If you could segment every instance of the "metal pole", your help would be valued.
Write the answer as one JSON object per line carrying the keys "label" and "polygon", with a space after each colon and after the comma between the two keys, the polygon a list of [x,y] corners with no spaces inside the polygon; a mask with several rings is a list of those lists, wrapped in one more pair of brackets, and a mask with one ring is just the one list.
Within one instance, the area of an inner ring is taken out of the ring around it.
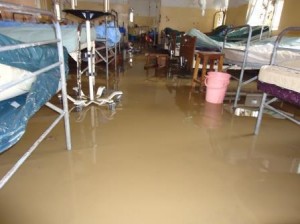
{"label": "metal pole", "polygon": [[94,78],[95,79],[93,72],[94,69],[92,67],[93,64],[92,59],[92,53],[91,32],[91,28],[90,21],[88,20],[86,20],[86,25],[87,43],[87,48],[88,66],[88,70],[89,82],[89,86],[90,100],[93,101],[94,99],[94,92],[93,88],[95,80],[94,82]]}
{"label": "metal pole", "polygon": [[109,11],[109,0],[104,0],[104,11],[107,12]]}

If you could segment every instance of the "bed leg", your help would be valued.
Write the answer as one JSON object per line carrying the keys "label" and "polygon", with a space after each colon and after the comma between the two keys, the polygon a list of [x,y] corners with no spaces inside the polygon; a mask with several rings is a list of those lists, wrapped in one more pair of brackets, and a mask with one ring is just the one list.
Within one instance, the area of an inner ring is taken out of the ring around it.
{"label": "bed leg", "polygon": [[267,94],[265,93],[263,93],[261,104],[259,108],[259,111],[258,116],[256,122],[255,131],[254,129],[254,133],[256,136],[259,132],[262,119],[264,109],[264,105],[266,100]]}

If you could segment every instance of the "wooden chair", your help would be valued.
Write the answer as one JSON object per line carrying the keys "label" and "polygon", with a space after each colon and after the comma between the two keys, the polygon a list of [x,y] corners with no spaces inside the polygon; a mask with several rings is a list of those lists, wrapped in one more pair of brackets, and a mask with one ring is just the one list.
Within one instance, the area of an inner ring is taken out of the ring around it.
{"label": "wooden chair", "polygon": [[180,54],[179,52],[180,57],[184,60],[184,68],[187,72],[191,72],[193,68],[193,64],[195,52],[196,44],[196,37],[187,35],[185,35],[181,37],[180,48]]}
{"label": "wooden chair", "polygon": [[[191,84],[193,89],[195,88],[196,84],[200,84],[200,86],[201,90],[204,86],[204,82],[207,70],[207,65],[209,64],[210,67],[209,68],[211,71],[214,70],[214,65],[217,64],[217,69],[218,71],[222,71],[223,67],[224,53],[218,52],[212,52],[200,51],[196,53],[196,61],[194,70],[193,75],[192,84]],[[202,70],[201,75],[202,76],[198,77],[198,73],[201,61],[202,63]]]}

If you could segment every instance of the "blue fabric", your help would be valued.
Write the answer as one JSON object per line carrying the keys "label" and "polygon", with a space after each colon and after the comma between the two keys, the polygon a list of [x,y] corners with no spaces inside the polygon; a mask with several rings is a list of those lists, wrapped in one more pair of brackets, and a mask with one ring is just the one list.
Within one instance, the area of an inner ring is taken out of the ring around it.
{"label": "blue fabric", "polygon": [[100,25],[95,27],[96,33],[96,38],[101,39],[106,37],[106,33],[107,31],[107,36],[108,46],[111,47],[113,46],[120,41],[121,37],[121,34],[119,28],[115,27],[114,22],[109,22],[106,26],[105,23],[103,23]]}
{"label": "blue fabric", "polygon": [[[0,153],[6,150],[17,142],[25,132],[26,127],[29,119],[56,93],[60,77],[59,66],[38,76],[36,80],[32,85],[30,91],[26,94],[0,102]],[[58,53],[56,45],[45,45],[0,52],[0,63],[27,70],[33,72],[37,70],[50,65],[58,61]],[[20,44],[21,42],[10,38],[4,35],[0,34],[0,46]],[[68,55],[66,50],[64,50],[65,69],[68,74]],[[18,104],[18,107],[12,106],[12,103]]]}
{"label": "blue fabric", "polygon": [[212,39],[205,34],[198,30],[193,28],[194,29],[190,29],[186,34],[190,36],[194,36],[197,38],[196,41],[196,48],[197,50],[208,51],[221,51],[223,44],[222,42],[219,42]]}

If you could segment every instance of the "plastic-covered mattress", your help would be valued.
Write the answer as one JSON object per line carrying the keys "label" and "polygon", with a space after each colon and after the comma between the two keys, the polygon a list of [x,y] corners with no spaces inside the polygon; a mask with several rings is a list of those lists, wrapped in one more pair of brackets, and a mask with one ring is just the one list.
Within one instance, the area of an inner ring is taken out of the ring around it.
{"label": "plastic-covered mattress", "polygon": [[[263,65],[270,64],[272,52],[274,47],[274,43],[277,37],[273,37],[271,38],[267,38],[263,40],[253,42],[250,46],[248,50],[247,61],[247,67],[259,68]],[[241,65],[243,63],[243,59],[245,54],[245,50],[246,50],[244,45],[230,43],[222,50],[225,54],[225,62],[231,64]],[[300,54],[296,52],[289,50],[284,51],[278,51],[276,61],[280,64],[285,61],[290,60],[300,60]],[[300,49],[300,38],[296,37],[285,37],[282,41],[280,46],[292,49]]]}
{"label": "plastic-covered mattress", "polygon": [[205,34],[198,30],[194,28],[193,28],[186,32],[186,34],[190,36],[194,36],[197,38],[196,41],[196,48],[197,50],[206,51],[221,51],[223,44],[223,42],[219,42],[212,39]]}
{"label": "plastic-covered mattress", "polygon": [[[26,23],[10,21],[0,21],[0,33],[1,33],[14,39],[27,43],[27,42],[42,41],[50,40],[55,38],[55,31],[52,24],[38,24]],[[62,25],[61,28],[63,43],[69,53],[77,51],[79,46],[77,30],[78,30],[78,25]],[[86,30],[84,26],[81,28],[80,43],[86,43],[87,41],[86,34]],[[91,29],[91,38],[93,42],[96,38],[96,34],[95,29]]]}
{"label": "plastic-covered mattress", "polygon": [[[249,32],[249,28],[246,26],[244,26],[236,29],[233,27],[231,31],[230,29],[232,28],[228,27],[224,27],[224,32],[222,32],[218,35],[213,35],[209,37],[217,41],[224,41],[225,35],[227,35],[227,41],[230,42],[238,42],[236,41],[246,42],[248,38]],[[264,35],[263,36],[269,31],[269,27],[267,26],[264,27],[260,26],[252,26],[252,35],[251,40],[260,39],[261,30]]]}
{"label": "plastic-covered mattress", "polygon": [[[39,75],[32,83],[29,89],[28,93],[23,94],[6,100],[0,101],[0,153],[6,150],[17,142],[25,132],[28,120],[57,92],[60,79],[59,67],[57,67]],[[8,51],[0,52],[0,63],[6,65],[31,72],[33,72],[57,62],[58,60],[58,53],[56,45],[45,45],[39,46]],[[0,34],[0,46],[15,45],[23,42],[13,39],[4,35]],[[68,66],[67,68],[68,56],[66,49],[64,52],[64,56],[66,68],[66,75],[68,72]],[[3,85],[0,79],[0,86]],[[16,75],[17,74],[6,74],[8,75]]]}

